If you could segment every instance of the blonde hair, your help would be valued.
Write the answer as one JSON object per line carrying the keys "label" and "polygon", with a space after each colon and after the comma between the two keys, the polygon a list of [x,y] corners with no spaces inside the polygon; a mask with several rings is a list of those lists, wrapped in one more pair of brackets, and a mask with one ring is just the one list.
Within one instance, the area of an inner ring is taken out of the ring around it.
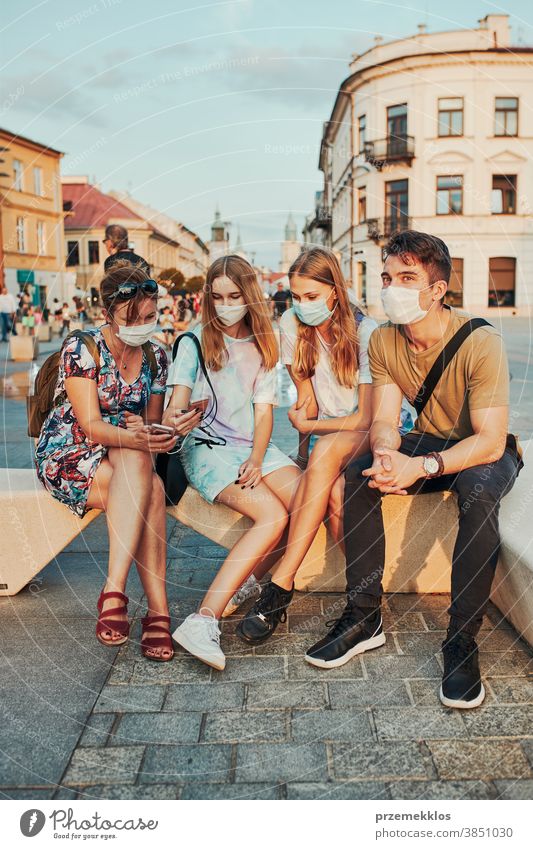
{"label": "blonde hair", "polygon": [[235,284],[241,293],[248,310],[244,320],[250,329],[255,344],[261,356],[263,365],[268,371],[276,366],[279,356],[278,346],[273,330],[263,293],[260,287],[253,267],[242,257],[234,255],[219,258],[212,263],[207,272],[202,305],[202,334],[201,338],[202,350],[207,367],[214,371],[220,370],[227,362],[227,352],[223,335],[224,326],[218,319],[212,294],[214,280],[225,275]]}
{"label": "blonde hair", "polygon": [[[354,388],[358,369],[358,346],[356,322],[353,309],[348,296],[347,286],[338,261],[334,253],[324,248],[314,247],[301,253],[294,262],[288,272],[290,283],[296,277],[307,277],[334,287],[337,297],[336,307],[331,316],[330,330],[332,341],[330,348],[331,366],[335,377],[340,385],[349,388]],[[292,370],[295,377],[299,380],[307,379],[314,375],[319,356],[319,346],[318,331],[316,327],[306,325],[296,319],[298,327]]]}

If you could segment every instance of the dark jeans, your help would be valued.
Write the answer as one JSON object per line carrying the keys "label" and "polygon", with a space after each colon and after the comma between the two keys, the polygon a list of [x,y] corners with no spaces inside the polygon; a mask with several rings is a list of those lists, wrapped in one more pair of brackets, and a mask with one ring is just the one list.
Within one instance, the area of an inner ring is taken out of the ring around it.
{"label": "dark jeans", "polygon": [[12,328],[12,318],[10,313],[0,313],[1,325],[2,341],[7,341],[8,335]]}
{"label": "dark jeans", "polygon": [[[517,473],[517,459],[513,452],[506,450],[502,458],[494,463],[472,467],[456,474],[419,480],[408,490],[409,494],[420,494],[445,490],[457,493],[459,510],[459,530],[453,553],[450,615],[453,627],[475,634],[479,629],[489,599],[491,586],[498,558],[500,542],[498,519],[500,500],[513,486]],[[367,454],[352,463],[346,471],[344,526],[346,553],[347,593],[359,607],[372,607],[378,604],[382,593],[382,579],[385,561],[385,540],[382,513],[382,493],[368,486],[368,478],[362,476],[362,471],[372,466],[372,454]],[[411,433],[402,437],[400,452],[409,456],[421,456],[433,451],[442,451],[457,443],[426,435]]]}

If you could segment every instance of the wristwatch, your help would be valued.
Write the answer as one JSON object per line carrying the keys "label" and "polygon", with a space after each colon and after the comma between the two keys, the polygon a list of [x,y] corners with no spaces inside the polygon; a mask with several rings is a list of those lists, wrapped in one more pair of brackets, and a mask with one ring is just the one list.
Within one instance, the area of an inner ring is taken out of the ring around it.
{"label": "wristwatch", "polygon": [[444,472],[444,463],[440,454],[436,452],[432,452],[422,458],[422,463],[426,478],[433,478],[441,476]]}

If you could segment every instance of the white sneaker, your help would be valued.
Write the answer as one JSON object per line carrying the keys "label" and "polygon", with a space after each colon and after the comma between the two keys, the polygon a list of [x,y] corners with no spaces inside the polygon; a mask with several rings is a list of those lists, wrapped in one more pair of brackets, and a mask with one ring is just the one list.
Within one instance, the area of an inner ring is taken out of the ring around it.
{"label": "white sneaker", "polygon": [[218,621],[210,610],[208,614],[202,613],[208,608],[201,608],[200,615],[196,614],[189,615],[173,634],[174,640],[193,655],[208,665],[221,671],[225,668],[226,658],[220,646],[220,630],[218,626]]}
{"label": "white sneaker", "polygon": [[226,606],[222,614],[222,618],[225,618],[231,615],[246,601],[253,598],[257,598],[261,593],[261,585],[252,573],[240,588],[236,592]]}

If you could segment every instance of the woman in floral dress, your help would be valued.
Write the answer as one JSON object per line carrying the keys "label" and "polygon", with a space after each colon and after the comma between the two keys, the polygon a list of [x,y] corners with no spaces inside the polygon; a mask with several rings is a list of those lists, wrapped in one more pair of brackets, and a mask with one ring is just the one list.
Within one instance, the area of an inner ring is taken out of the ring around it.
{"label": "woman in floral dress", "polygon": [[125,589],[131,563],[135,560],[147,599],[148,613],[143,620],[142,653],[152,660],[167,661],[173,657],[165,582],[166,557],[165,502],[161,481],[153,470],[153,454],[170,450],[176,445],[176,435],[186,433],[199,423],[199,415],[193,411],[176,418],[174,434],[155,434],[150,425],[161,421],[167,372],[167,358],[161,347],[149,341],[155,329],[157,320],[157,285],[142,270],[122,261],[114,265],[101,284],[101,295],[107,324],[88,331],[81,337],[67,337],[62,349],[54,405],[43,425],[36,447],[36,465],[39,478],[50,493],[80,517],[91,507],[106,511],[110,543],[108,576],[98,602],[97,638],[105,645],[116,646],[126,641],[129,634]]}

